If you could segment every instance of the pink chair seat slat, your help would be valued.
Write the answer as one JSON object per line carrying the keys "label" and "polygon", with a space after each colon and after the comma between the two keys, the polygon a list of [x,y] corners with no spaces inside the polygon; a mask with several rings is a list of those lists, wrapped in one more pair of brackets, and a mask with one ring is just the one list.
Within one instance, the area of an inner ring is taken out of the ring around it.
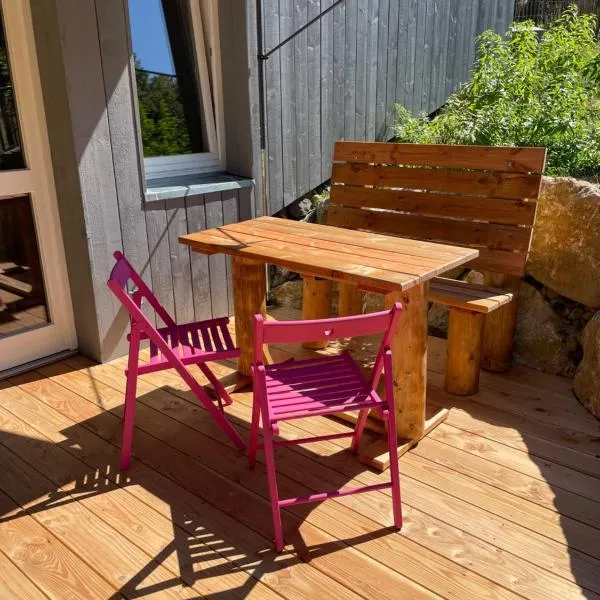
{"label": "pink chair seat slat", "polygon": [[[398,529],[402,522],[397,453],[397,447],[390,342],[402,306],[397,304],[391,310],[369,315],[312,321],[290,322],[265,322],[261,315],[255,316],[253,373],[254,381],[254,402],[249,450],[249,465],[254,465],[257,447],[265,451],[276,547],[278,551],[284,548],[280,509],[284,507],[354,494],[392,488],[393,521]],[[352,450],[357,451],[368,414],[373,409],[388,422],[388,430],[392,432],[388,439],[391,461],[389,482],[356,488],[348,488],[301,497],[279,499],[275,466],[274,448],[277,447],[352,436]],[[369,335],[374,333],[384,333],[380,348],[375,360],[371,381],[367,380],[361,369],[348,353],[296,361],[289,361],[268,365],[263,365],[263,343],[295,343],[323,338],[334,339],[342,337]],[[278,434],[278,426],[281,421],[355,411],[360,414],[354,432],[287,440],[276,440],[272,437]],[[386,398],[382,399],[376,390],[385,363]],[[262,418],[264,444],[258,444],[258,433],[261,414]]]}

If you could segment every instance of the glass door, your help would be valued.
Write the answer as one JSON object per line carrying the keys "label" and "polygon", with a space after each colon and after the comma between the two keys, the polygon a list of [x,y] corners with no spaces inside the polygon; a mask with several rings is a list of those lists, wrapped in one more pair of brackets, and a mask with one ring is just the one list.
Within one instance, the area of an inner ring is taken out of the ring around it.
{"label": "glass door", "polygon": [[0,0],[0,374],[8,369],[76,346],[72,313],[50,156],[29,4],[26,0]]}

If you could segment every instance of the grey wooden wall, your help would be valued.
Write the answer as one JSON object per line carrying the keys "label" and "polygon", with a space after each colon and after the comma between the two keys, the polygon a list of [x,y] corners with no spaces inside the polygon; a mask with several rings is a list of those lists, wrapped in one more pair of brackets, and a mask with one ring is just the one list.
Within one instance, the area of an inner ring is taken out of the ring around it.
{"label": "grey wooden wall", "polygon": [[[127,20],[127,0],[31,0],[62,226],[80,351],[92,358],[103,361],[126,353],[127,318],[105,284],[114,263],[112,252],[122,250],[174,317],[180,321],[232,314],[228,264],[224,256],[205,257],[193,254],[177,241],[180,234],[252,217],[255,191],[247,188],[161,200],[146,201],[137,120]],[[236,175],[252,175],[252,164],[248,151],[232,144],[230,152]],[[235,111],[236,132],[250,145],[250,124],[242,120],[243,111],[231,106],[228,111]],[[239,26],[243,6],[230,2],[230,14],[237,16],[227,27]],[[228,56],[237,58],[238,46],[227,49]],[[235,132],[229,127],[227,134],[233,141]]]}
{"label": "grey wooden wall", "polygon": [[[515,0],[345,0],[264,60],[265,78],[268,186],[270,212],[274,213],[317,186],[330,177],[333,142],[337,139],[368,140],[388,140],[391,136],[395,103],[400,102],[415,113],[435,111],[461,82],[467,82],[475,54],[475,36],[489,27],[503,33],[512,19]],[[263,48],[266,54],[295,32],[334,5],[334,0],[261,0]]]}

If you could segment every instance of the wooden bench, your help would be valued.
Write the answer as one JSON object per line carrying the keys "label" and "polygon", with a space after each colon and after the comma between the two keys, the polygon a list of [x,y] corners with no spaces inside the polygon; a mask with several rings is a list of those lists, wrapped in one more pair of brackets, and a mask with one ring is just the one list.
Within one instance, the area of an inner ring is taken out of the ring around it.
{"label": "wooden bench", "polygon": [[[509,370],[511,362],[511,348],[516,322],[516,304],[514,296],[518,290],[530,247],[546,152],[544,148],[456,146],[354,142],[337,142],[335,146],[330,205],[326,223],[334,226],[477,248],[481,255],[467,266],[484,272],[485,286],[439,277],[430,282],[429,300],[449,306],[449,326],[445,389],[452,394],[469,395],[478,390],[480,366],[498,372]],[[330,291],[330,284],[316,279],[305,280],[303,318],[321,317]],[[342,316],[362,311],[362,290],[343,283],[340,287],[339,311]]]}

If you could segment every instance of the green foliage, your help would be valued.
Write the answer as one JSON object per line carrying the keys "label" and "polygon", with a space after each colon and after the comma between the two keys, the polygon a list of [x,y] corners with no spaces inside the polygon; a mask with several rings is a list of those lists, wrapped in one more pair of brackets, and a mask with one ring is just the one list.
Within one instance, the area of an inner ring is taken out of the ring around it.
{"label": "green foliage", "polygon": [[142,69],[139,60],[136,56],[135,60],[138,103],[144,156],[149,157],[191,153],[191,144],[176,79],[165,75],[152,75]]}
{"label": "green foliage", "polygon": [[504,37],[487,30],[478,39],[478,55],[471,81],[451,96],[439,115],[432,120],[425,117],[413,118],[404,107],[398,105],[395,131],[398,141],[479,145],[544,146],[548,148],[547,174],[591,177],[600,175],[600,46],[596,37],[596,18],[592,15],[581,15],[573,4],[539,36],[532,21],[515,24]]}

